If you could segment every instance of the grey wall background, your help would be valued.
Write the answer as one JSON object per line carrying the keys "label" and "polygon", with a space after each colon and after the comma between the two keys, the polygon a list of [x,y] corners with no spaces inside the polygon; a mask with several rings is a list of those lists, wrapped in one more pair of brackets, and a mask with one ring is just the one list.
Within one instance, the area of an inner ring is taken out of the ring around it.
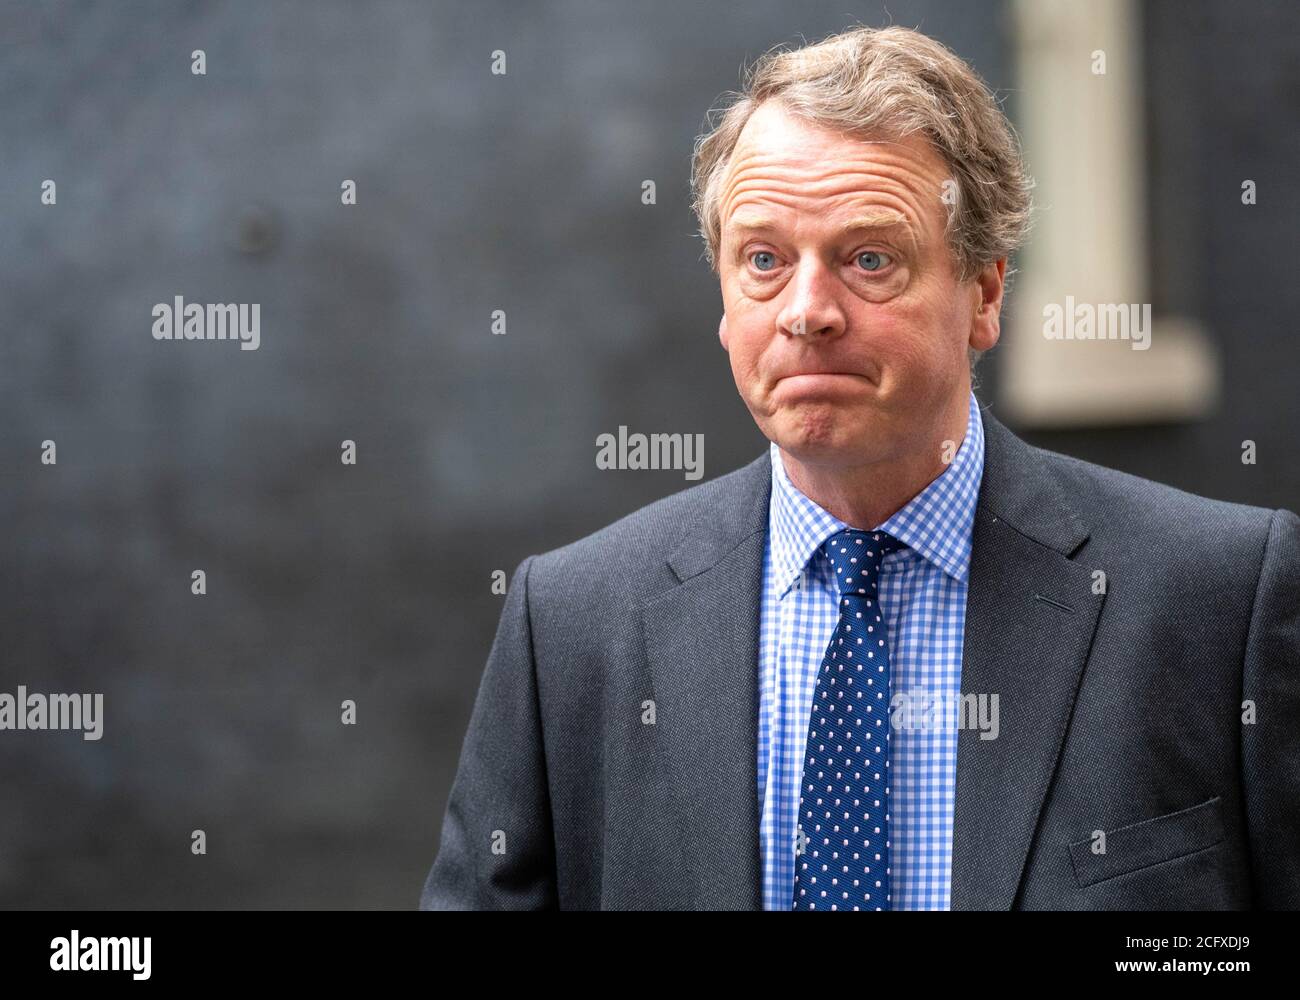
{"label": "grey wall background", "polygon": [[[1223,376],[1220,410],[1210,419],[1192,424],[1026,434],[1032,442],[1217,498],[1274,507],[1300,508],[1300,283],[1293,277],[1300,254],[1300,189],[1294,179],[1300,166],[1300,5],[1282,2],[1229,3],[1159,1],[1142,3],[1145,63],[1148,214],[1152,239],[1150,267],[1154,313],[1181,313],[1198,318],[1217,344]],[[1250,208],[1241,204],[1241,183],[1247,177],[1269,193]],[[1257,465],[1241,464],[1242,441],[1256,441]]]}
{"label": "grey wall background", "polygon": [[[918,26],[967,56],[996,89],[1015,88],[1001,3],[704,3],[302,2],[0,3],[0,260],[5,278],[0,318],[0,691],[104,692],[104,739],[87,743],[71,732],[0,732],[0,907],[413,907],[433,852],[465,725],[501,607],[490,577],[689,484],[679,472],[598,472],[595,436],[618,429],[705,434],[706,478],[750,461],[765,445],[736,394],[715,330],[721,304],[688,208],[689,152],[706,110],[762,50],[861,23]],[[1148,6],[1152,176],[1164,184],[1152,205],[1159,295],[1190,300],[1226,350],[1226,409],[1205,425],[1035,436],[1039,442],[1206,494],[1273,506],[1299,507],[1295,323],[1297,25],[1294,15],[1165,2]],[[150,308],[179,295],[192,302],[260,302],[262,347],[153,341]],[[1246,213],[1238,204],[1240,178],[1250,176],[1269,205]],[[1260,464],[1244,473],[1237,456],[1242,437],[1259,441]],[[997,398],[997,353],[984,363],[985,398]],[[340,725],[339,703],[357,700],[358,725]],[[58,206],[39,204],[43,179],[58,182]],[[357,180],[358,205],[340,205],[342,179]],[[208,596],[190,595],[192,570],[208,572]],[[507,310],[508,335],[489,334],[492,310]],[[342,439],[358,442],[357,466],[339,463]],[[57,441],[58,466],[39,463],[42,440]],[[507,51],[507,76],[488,72],[492,50]],[[190,52],[205,49],[207,76],[190,75]],[[208,854],[190,854],[191,830],[207,831]],[[657,181],[658,205],[640,204],[645,178]]]}

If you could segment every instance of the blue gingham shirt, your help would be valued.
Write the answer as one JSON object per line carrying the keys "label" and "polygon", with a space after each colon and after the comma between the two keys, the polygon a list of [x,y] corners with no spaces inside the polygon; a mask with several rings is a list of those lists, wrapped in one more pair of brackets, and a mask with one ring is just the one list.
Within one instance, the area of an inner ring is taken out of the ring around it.
{"label": "blue gingham shirt", "polygon": [[[758,785],[764,909],[790,910],[793,897],[797,810],[811,705],[822,658],[838,621],[838,589],[821,544],[848,526],[801,493],[787,478],[776,443],[770,445],[772,482],[760,623],[760,705],[758,743]],[[949,465],[933,482],[881,525],[859,527],[886,531],[908,546],[885,557],[880,574],[878,603],[886,624],[894,696],[906,691],[914,706],[959,696],[972,523],[983,469],[984,444],[982,423],[974,394],[970,395],[966,435]],[[946,711],[926,724],[891,728],[890,762],[892,909],[949,910],[952,832],[956,777],[957,723]]]}

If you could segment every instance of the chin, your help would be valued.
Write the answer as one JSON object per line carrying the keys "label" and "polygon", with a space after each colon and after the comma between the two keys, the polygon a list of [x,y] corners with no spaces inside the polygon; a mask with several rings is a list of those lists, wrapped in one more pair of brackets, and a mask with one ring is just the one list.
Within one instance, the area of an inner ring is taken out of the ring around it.
{"label": "chin", "polygon": [[830,463],[856,458],[871,450],[871,441],[863,436],[860,421],[852,421],[846,413],[803,412],[788,420],[780,421],[769,436],[785,451],[801,461],[817,464]]}

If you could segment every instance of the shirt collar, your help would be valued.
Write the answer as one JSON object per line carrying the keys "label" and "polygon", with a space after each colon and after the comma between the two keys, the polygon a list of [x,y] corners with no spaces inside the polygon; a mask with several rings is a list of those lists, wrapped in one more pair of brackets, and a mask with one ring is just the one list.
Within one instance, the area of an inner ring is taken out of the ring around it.
{"label": "shirt collar", "polygon": [[[983,468],[984,434],[977,401],[972,391],[969,398],[967,433],[948,467],[921,492],[875,529],[888,532],[955,580],[967,580],[971,549],[971,531]],[[769,515],[769,538],[772,572],[778,596],[783,596],[801,574],[816,551],[833,535],[850,527],[807,497],[788,480],[777,444],[771,443],[772,488]]]}

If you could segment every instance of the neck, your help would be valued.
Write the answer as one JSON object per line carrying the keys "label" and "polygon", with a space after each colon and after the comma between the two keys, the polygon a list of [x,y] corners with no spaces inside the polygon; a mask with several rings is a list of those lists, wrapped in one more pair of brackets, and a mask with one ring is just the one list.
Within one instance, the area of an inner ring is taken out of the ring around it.
{"label": "neck", "polygon": [[833,464],[805,463],[781,448],[782,461],[789,481],[806,496],[841,521],[854,528],[870,530],[878,527],[940,476],[963,443],[967,430],[969,392],[960,397],[907,452],[881,460],[859,464]]}

